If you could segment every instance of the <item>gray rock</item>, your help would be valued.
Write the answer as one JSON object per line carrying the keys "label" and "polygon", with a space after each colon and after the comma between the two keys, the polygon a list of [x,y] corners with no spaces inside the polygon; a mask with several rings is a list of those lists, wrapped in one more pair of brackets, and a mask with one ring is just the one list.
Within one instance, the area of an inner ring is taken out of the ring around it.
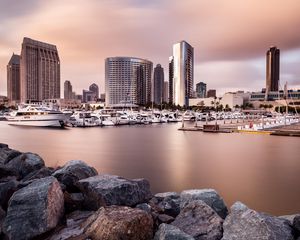
{"label": "gray rock", "polygon": [[79,180],[95,176],[98,174],[96,170],[92,167],[89,166],[84,162],[80,160],[71,160],[61,168],[54,172],[53,176],[57,178],[59,182],[63,183],[66,187],[67,191],[71,192],[76,191],[77,191],[77,187],[75,185]]}
{"label": "gray rock", "polygon": [[136,208],[132,208],[123,206],[112,206],[108,207],[102,207],[94,214],[83,224],[85,231],[85,235],[93,239],[110,240],[119,240],[123,239],[130,240],[148,240],[152,239],[153,233],[153,221],[151,215],[142,210]]}
{"label": "gray rock", "polygon": [[57,225],[64,212],[64,203],[63,194],[57,180],[53,177],[47,177],[35,181],[29,185],[15,192],[10,199],[6,217],[3,225],[4,231],[9,237],[12,240],[21,240],[29,239],[44,233],[53,228]]}
{"label": "gray rock", "polygon": [[0,205],[3,209],[7,209],[7,205],[9,200],[13,194],[14,192],[18,190],[18,182],[15,180],[9,180],[11,181],[1,182],[0,183]]}
{"label": "gray rock", "polygon": [[97,210],[99,207],[104,206],[116,205],[133,206],[137,205],[137,204],[146,202],[151,197],[150,186],[148,181],[144,179],[139,179],[129,180],[118,176],[110,175],[100,175],[81,180],[76,184],[84,195],[87,207],[92,210]]}
{"label": "gray rock", "polygon": [[224,202],[224,201],[214,189],[196,189],[192,190],[187,190],[182,192],[180,196],[181,196],[181,208],[182,208],[191,201],[196,200],[201,200],[203,201],[215,211],[218,213],[221,218],[225,219],[228,213],[228,210]]}
{"label": "gray rock", "polygon": [[48,237],[47,240],[72,240],[70,239],[77,240],[83,240],[88,239],[86,235],[84,234],[84,230],[81,225],[84,221],[91,216],[94,212],[90,211],[76,211],[66,216],[66,226],[63,227],[56,232],[51,235],[53,236]]}
{"label": "gray rock", "polygon": [[14,176],[17,178],[19,177],[19,173],[14,169],[5,165],[2,163],[0,163],[0,179],[2,179],[6,178],[6,179],[11,177]]}
{"label": "gray rock", "polygon": [[0,147],[0,163],[6,164],[7,163],[12,159],[20,155],[21,153],[21,152],[8,148],[8,145],[4,144],[1,144],[2,147]]}
{"label": "gray rock", "polygon": [[44,178],[50,176],[53,172],[52,170],[46,167],[42,167],[42,168],[32,172],[25,176],[22,180],[23,181],[29,181],[37,179]]}
{"label": "gray rock", "polygon": [[227,216],[223,225],[223,236],[222,240],[241,240],[239,239],[256,240],[258,239],[263,240],[293,240],[294,238],[292,233],[292,229],[288,221],[286,220],[271,216],[263,213],[259,213],[249,208],[245,205],[237,201],[231,208],[231,213]]}
{"label": "gray rock", "polygon": [[170,215],[170,216],[175,217],[179,214],[180,210],[180,202],[181,204],[180,196],[178,193],[174,192],[167,192],[165,193],[161,193],[155,194],[153,198],[150,200],[150,204],[154,207],[152,208],[159,213]]}
{"label": "gray rock", "polygon": [[10,162],[5,165],[11,168],[16,170],[19,174],[21,178],[25,178],[24,177],[32,172],[33,172],[42,168],[45,166],[43,159],[38,155],[33,153],[22,153],[22,154],[16,157],[9,161]]}
{"label": "gray rock", "polygon": [[171,224],[179,228],[179,229],[195,238],[197,240],[218,240],[222,238],[222,234],[223,230],[222,229],[223,219],[209,206],[203,201],[199,200],[194,200],[184,206],[180,213],[176,218]]}
{"label": "gray rock", "polygon": [[195,239],[191,236],[185,233],[178,228],[172,225],[166,224],[161,224],[159,227],[159,228],[155,235],[154,240],[193,240]]}

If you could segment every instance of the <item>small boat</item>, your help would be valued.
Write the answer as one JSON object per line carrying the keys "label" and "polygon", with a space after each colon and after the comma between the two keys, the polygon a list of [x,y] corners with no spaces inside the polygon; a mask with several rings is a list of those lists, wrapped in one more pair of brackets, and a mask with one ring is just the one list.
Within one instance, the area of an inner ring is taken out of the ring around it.
{"label": "small boat", "polygon": [[66,117],[61,111],[51,109],[47,107],[41,106],[29,105],[25,105],[25,107],[21,107],[17,111],[13,111],[9,116],[6,116],[6,119],[10,125],[28,126],[47,127],[63,127],[65,123]]}

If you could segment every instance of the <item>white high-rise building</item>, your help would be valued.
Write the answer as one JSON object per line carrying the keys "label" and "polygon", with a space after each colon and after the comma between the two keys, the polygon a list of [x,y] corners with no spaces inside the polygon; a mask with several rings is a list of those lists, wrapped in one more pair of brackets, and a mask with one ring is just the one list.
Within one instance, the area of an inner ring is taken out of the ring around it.
{"label": "white high-rise building", "polygon": [[191,98],[193,93],[194,71],[194,49],[190,44],[185,41],[180,42],[173,45],[173,56],[169,59],[173,59],[171,60],[169,65],[170,69],[169,72],[172,72],[172,78],[169,82],[170,86],[170,100],[173,104],[183,106],[189,106],[189,98]]}
{"label": "white high-rise building", "polygon": [[105,60],[105,100],[107,106],[112,106],[122,104],[132,104],[145,105],[150,103],[152,99],[151,98],[152,77],[153,63],[145,59],[138,58],[132,57],[110,57]]}

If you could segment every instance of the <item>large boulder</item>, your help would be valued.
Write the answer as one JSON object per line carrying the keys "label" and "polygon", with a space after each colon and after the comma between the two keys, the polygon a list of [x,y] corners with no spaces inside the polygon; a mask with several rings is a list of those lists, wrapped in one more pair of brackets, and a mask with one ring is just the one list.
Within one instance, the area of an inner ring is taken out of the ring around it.
{"label": "large boulder", "polygon": [[86,206],[93,210],[97,210],[101,206],[119,205],[130,206],[134,206],[140,203],[146,202],[147,200],[151,198],[150,186],[148,181],[144,179],[139,179],[129,180],[118,176],[110,175],[99,175],[78,181],[77,185],[81,191],[85,195]]}
{"label": "large boulder", "polygon": [[196,200],[200,200],[204,201],[207,205],[214,209],[214,211],[218,213],[218,214],[221,218],[225,219],[228,213],[228,210],[224,202],[224,201],[214,189],[195,189],[193,190],[186,190],[181,193],[181,208],[182,208],[191,201]]}
{"label": "large boulder", "polygon": [[218,240],[222,238],[222,234],[223,230],[222,229],[223,219],[209,206],[203,201],[199,200],[194,200],[184,206],[180,213],[176,218],[171,224],[179,228],[179,229],[195,238],[197,240]]}
{"label": "large boulder", "polygon": [[227,216],[223,225],[223,229],[224,231],[222,240],[238,240],[242,239],[253,240],[261,239],[268,240],[293,240],[292,228],[287,220],[271,216],[263,213],[259,213],[249,208],[241,202],[236,202],[231,208],[231,213]]}
{"label": "large boulder", "polygon": [[6,164],[7,163],[14,158],[22,154],[21,153],[21,152],[14,150],[9,148],[8,145],[0,143],[0,163]]}
{"label": "large boulder", "polygon": [[161,224],[159,227],[158,231],[155,234],[154,240],[193,240],[195,239],[191,236],[185,233],[178,228],[172,225],[166,224]]}
{"label": "large boulder", "polygon": [[67,191],[72,192],[72,191],[76,191],[77,189],[75,185],[79,180],[95,176],[98,174],[96,170],[92,167],[88,166],[85,162],[78,160],[73,160],[71,161],[70,161],[61,168],[54,172],[53,176],[57,178],[59,182],[63,183],[66,187]]}
{"label": "large boulder", "polygon": [[121,206],[112,206],[108,207],[102,207],[94,214],[84,223],[85,235],[93,239],[110,240],[148,240],[152,239],[153,233],[153,223],[151,215],[142,210],[136,208],[134,209],[129,207]]}
{"label": "large boulder", "polygon": [[16,157],[9,161],[6,165],[7,166],[11,168],[16,170],[19,174],[20,177],[23,178],[30,173],[40,169],[44,167],[45,165],[43,160],[39,155],[32,153],[22,153],[22,154]]}
{"label": "large boulder", "polygon": [[9,200],[13,194],[14,192],[18,190],[18,182],[15,180],[8,180],[10,181],[0,182],[0,207],[4,208],[2,209],[7,209],[7,205]]}
{"label": "large boulder", "polygon": [[53,228],[57,225],[64,212],[64,203],[63,194],[58,181],[53,177],[48,177],[37,180],[25,187],[15,192],[10,199],[6,217],[3,225],[4,231],[9,237],[12,240],[21,240],[30,239],[44,233]]}

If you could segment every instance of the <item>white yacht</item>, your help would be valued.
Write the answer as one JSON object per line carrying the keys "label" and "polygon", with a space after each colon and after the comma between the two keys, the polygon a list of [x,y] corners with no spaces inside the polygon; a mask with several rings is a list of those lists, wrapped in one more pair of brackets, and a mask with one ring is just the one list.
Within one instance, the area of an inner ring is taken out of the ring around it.
{"label": "white yacht", "polygon": [[71,126],[82,127],[90,127],[99,126],[101,125],[101,121],[97,116],[93,116],[90,112],[81,111],[77,111],[79,112],[76,112],[70,117],[68,121],[71,125]]}
{"label": "white yacht", "polygon": [[28,105],[23,108],[18,109],[17,111],[13,111],[10,115],[5,117],[7,118],[8,124],[13,125],[27,126],[50,127],[63,127],[66,119],[66,117],[61,111],[53,110],[49,108],[41,106]]}

